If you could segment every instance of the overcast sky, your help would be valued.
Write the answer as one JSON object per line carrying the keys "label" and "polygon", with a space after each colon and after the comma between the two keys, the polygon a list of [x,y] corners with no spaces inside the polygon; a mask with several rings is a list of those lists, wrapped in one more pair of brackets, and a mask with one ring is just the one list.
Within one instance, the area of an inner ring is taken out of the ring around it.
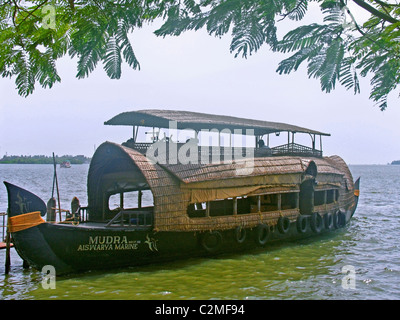
{"label": "overcast sky", "polygon": [[286,56],[270,52],[267,45],[247,59],[236,58],[229,52],[230,36],[219,39],[209,36],[203,31],[186,33],[178,37],[158,38],[152,33],[158,25],[152,25],[132,33],[132,43],[141,65],[141,71],[134,71],[125,65],[121,80],[110,80],[100,65],[88,78],[81,80],[76,79],[76,62],[64,57],[57,65],[62,81],[51,89],[43,89],[38,86],[32,95],[25,98],[18,96],[13,79],[0,79],[0,155],[35,155],[39,154],[51,156],[53,151],[59,155],[67,154],[92,156],[95,148],[105,141],[123,142],[132,136],[132,127],[105,126],[103,122],[122,112],[151,108],[185,110],[288,123],[330,133],[330,137],[323,138],[324,155],[340,155],[348,164],[384,164],[400,158],[400,107],[397,92],[391,94],[387,111],[382,112],[368,99],[370,87],[368,79],[361,79],[361,94],[356,95],[339,86],[330,94],[321,92],[319,80],[308,78],[304,67],[289,75],[280,75],[275,72],[279,62]]}

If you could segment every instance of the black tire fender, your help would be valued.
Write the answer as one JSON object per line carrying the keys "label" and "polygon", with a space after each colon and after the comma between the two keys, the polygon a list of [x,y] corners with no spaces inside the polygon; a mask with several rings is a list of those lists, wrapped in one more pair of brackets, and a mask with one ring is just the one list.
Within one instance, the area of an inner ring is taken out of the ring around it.
{"label": "black tire fender", "polygon": [[218,231],[211,231],[201,235],[200,241],[201,245],[207,252],[212,253],[216,252],[221,247],[222,241],[222,234]]}
{"label": "black tire fender", "polygon": [[332,213],[326,213],[323,218],[324,220],[325,229],[330,230],[334,228],[334,218]]}
{"label": "black tire fender", "polygon": [[280,217],[279,218],[277,224],[278,229],[281,234],[285,234],[289,231],[290,225],[290,219],[287,217],[282,216]]}
{"label": "black tire fender", "polygon": [[345,213],[340,210],[337,210],[333,215],[333,225],[335,229],[337,229],[345,226],[346,222],[346,217]]}
{"label": "black tire fender", "polygon": [[270,229],[268,225],[264,224],[259,224],[256,229],[256,239],[255,237],[256,242],[260,245],[265,245],[269,239],[270,233]]}
{"label": "black tire fender", "polygon": [[234,229],[234,238],[237,243],[242,244],[246,239],[247,233],[245,228],[239,226]]}
{"label": "black tire fender", "polygon": [[303,215],[299,215],[296,222],[296,226],[298,233],[302,234],[306,232],[307,231],[308,221],[308,216]]}
{"label": "black tire fender", "polygon": [[322,231],[323,227],[323,221],[322,217],[318,212],[314,212],[311,216],[310,220],[310,224],[312,231],[316,233],[320,233]]}
{"label": "black tire fender", "polygon": [[338,209],[337,215],[338,213],[338,217],[337,222],[338,228],[341,228],[345,226],[346,224],[346,215],[343,211],[339,210]]}

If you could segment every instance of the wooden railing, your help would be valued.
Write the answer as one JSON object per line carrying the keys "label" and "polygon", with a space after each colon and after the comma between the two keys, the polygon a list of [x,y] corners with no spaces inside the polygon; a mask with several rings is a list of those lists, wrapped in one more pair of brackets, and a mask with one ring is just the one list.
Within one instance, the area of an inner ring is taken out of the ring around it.
{"label": "wooden railing", "polygon": [[[257,157],[280,156],[290,155],[295,156],[305,156],[322,157],[322,151],[295,143],[291,143],[271,148],[264,147],[262,148],[229,147],[202,146],[198,146],[198,161],[201,162],[201,160],[208,156],[210,162],[216,158],[221,160],[228,159],[234,159],[239,155],[242,157]],[[151,143],[130,143],[125,145],[144,154],[146,154],[147,149],[153,144]],[[168,158],[169,155],[169,143],[167,143],[166,154]],[[185,144],[177,144],[176,150],[178,150]]]}
{"label": "wooden railing", "polygon": [[145,154],[147,150],[152,144],[153,143],[135,143],[127,141],[128,142],[121,144],[128,147],[129,147],[138,151],[144,154]]}
{"label": "wooden railing", "polygon": [[322,151],[320,150],[313,149],[309,147],[305,146],[295,143],[291,143],[287,144],[271,148],[271,151],[272,155],[278,156],[285,155],[292,155],[309,156],[322,157]]}
{"label": "wooden railing", "polygon": [[89,207],[79,207],[78,212],[77,210],[77,215],[81,223],[82,222],[87,221],[88,219],[88,211]]}
{"label": "wooden railing", "polygon": [[151,227],[153,223],[153,216],[152,212],[146,211],[134,211],[122,210],[106,224],[106,227],[110,227],[114,226],[119,227],[134,227],[140,229],[146,229]]}

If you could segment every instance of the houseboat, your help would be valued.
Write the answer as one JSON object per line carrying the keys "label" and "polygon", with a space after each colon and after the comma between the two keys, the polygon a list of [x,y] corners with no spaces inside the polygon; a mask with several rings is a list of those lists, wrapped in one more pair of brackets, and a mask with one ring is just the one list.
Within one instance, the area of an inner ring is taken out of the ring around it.
{"label": "houseboat", "polygon": [[68,160],[64,160],[66,161],[62,161],[60,164],[60,168],[71,168],[71,162]]}
{"label": "houseboat", "polygon": [[[117,125],[132,126],[132,137],[121,144],[106,142],[98,147],[91,160],[87,182],[88,204],[82,207],[75,197],[70,212],[63,221],[53,222],[54,201],[46,203],[32,193],[9,182],[4,182],[8,193],[8,226],[15,248],[23,260],[38,270],[47,265],[54,266],[58,275],[89,270],[134,266],[190,257],[244,251],[257,247],[267,247],[272,242],[298,239],[334,231],[347,225],[355,212],[359,195],[359,178],[355,183],[347,164],[338,156],[324,156],[322,150],[322,138],[330,134],[287,124],[191,112],[167,110],[142,110],[122,113],[107,121],[104,125]],[[309,146],[294,141],[300,134],[308,138]],[[273,146],[273,139],[284,139],[284,143]]]}

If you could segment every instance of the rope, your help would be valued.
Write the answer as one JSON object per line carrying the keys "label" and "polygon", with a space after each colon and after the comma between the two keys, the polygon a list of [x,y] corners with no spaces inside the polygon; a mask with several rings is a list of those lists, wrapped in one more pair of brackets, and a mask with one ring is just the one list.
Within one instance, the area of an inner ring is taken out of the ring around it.
{"label": "rope", "polygon": [[45,223],[45,220],[40,216],[40,212],[39,211],[35,211],[35,212],[28,213],[8,218],[8,228],[11,233],[18,232],[29,228],[34,227],[42,223]]}

